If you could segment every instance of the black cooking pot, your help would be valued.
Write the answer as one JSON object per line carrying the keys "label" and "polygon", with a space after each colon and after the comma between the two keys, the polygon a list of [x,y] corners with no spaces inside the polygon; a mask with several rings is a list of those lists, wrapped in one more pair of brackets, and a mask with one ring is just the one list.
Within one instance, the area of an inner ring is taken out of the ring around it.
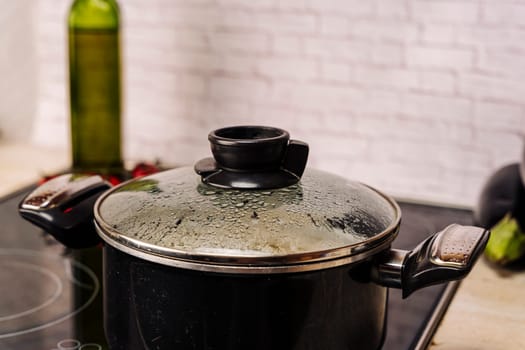
{"label": "black cooking pot", "polygon": [[[20,206],[22,216],[44,228],[66,244],[77,247],[95,243],[98,237],[90,234],[93,201],[96,230],[104,242],[104,279],[105,327],[110,349],[379,349],[384,339],[388,287],[402,288],[404,298],[418,288],[465,277],[485,245],[490,233],[480,228],[452,225],[430,237],[409,253],[389,248],[398,233],[401,217],[399,206],[388,196],[368,186],[317,170],[304,171],[309,147],[303,142],[290,140],[287,132],[276,128],[244,126],[216,130],[209,135],[214,157],[199,161],[194,168],[179,168],[125,183],[112,189],[98,177],[61,176],[43,185],[25,199]],[[84,238],[74,237],[80,229]]]}

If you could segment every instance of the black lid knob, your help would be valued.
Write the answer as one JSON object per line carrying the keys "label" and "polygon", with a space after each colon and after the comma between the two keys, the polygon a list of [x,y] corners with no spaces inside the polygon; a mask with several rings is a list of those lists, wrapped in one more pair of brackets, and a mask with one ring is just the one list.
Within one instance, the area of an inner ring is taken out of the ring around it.
{"label": "black lid knob", "polygon": [[225,188],[256,189],[263,189],[284,187],[298,182],[306,165],[308,154],[308,145],[302,141],[290,140],[288,132],[282,129],[264,126],[232,126],[212,131],[208,136],[214,158],[206,158],[198,162],[195,166],[195,171],[200,174],[204,183]]}

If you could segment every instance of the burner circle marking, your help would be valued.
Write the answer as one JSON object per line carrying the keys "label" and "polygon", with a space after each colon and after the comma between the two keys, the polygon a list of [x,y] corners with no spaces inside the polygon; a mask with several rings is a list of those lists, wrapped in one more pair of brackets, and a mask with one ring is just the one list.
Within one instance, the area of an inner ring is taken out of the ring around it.
{"label": "burner circle marking", "polygon": [[[91,294],[85,303],[77,307],[75,310],[48,322],[35,326],[11,332],[4,333],[0,333],[0,339],[3,339],[21,335],[37,331],[50,327],[66,320],[81,312],[91,304],[98,294],[100,290],[100,283],[95,273],[87,266],[73,259],[67,259],[58,255],[46,254],[34,250],[16,249],[0,249],[0,256],[22,256],[31,258],[38,257],[61,262],[67,265],[68,263],[73,266],[81,270],[89,276],[93,283]],[[15,316],[20,317],[21,312],[15,315],[5,316],[3,320],[11,319]],[[79,282],[75,280],[71,280],[72,283],[78,284]],[[26,314],[28,310],[21,313]],[[38,306],[38,311],[42,306]],[[47,300],[46,305],[49,303]]]}
{"label": "burner circle marking", "polygon": [[21,312],[6,316],[0,316],[0,322],[6,321],[21,317],[35,312],[46,307],[54,302],[61,294],[63,290],[63,285],[59,277],[54,273],[46,269],[34,264],[18,262],[9,262],[6,264],[18,267],[22,267],[24,270],[39,273],[51,279],[54,284],[55,288],[54,292],[49,298],[39,305],[30,308]]}
{"label": "burner circle marking", "polygon": [[51,350],[103,350],[102,346],[96,343],[89,343],[83,344],[79,341],[75,339],[64,339],[57,343],[57,348]]}
{"label": "burner circle marking", "polygon": [[57,346],[59,350],[77,350],[80,346],[81,345],[80,341],[79,341],[75,339],[64,339],[57,343]]}

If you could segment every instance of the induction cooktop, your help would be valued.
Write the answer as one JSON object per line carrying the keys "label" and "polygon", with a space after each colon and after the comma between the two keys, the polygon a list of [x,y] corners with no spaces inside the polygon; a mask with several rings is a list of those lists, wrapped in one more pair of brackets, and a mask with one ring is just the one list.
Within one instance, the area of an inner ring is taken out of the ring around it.
{"label": "induction cooktop", "polygon": [[[101,272],[101,247],[72,251],[55,242],[50,236],[20,218],[17,212],[18,204],[29,189],[0,199],[0,349],[7,350],[33,349],[48,350],[108,350],[103,329]],[[383,350],[426,349],[456,289],[458,281],[421,289],[403,301],[400,291],[393,289],[389,291],[387,333]],[[471,211],[443,207],[401,202],[403,218],[399,235],[392,246],[399,249],[411,249],[427,236],[442,229],[450,223],[471,224]]]}

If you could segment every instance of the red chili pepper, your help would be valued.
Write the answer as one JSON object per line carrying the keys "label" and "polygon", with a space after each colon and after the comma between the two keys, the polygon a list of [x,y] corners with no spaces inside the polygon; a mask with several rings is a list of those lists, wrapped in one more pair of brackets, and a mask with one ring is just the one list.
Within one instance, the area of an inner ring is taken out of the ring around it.
{"label": "red chili pepper", "polygon": [[[149,175],[156,173],[160,171],[159,167],[156,165],[151,163],[141,162],[136,165],[131,171],[131,178],[137,178]],[[119,184],[125,180],[122,176],[110,175],[101,175],[105,180],[109,182],[114,186]],[[46,182],[61,174],[56,174],[54,175],[48,175],[43,177],[38,181],[38,185],[41,185]],[[86,173],[86,175],[96,175],[96,173]]]}
{"label": "red chili pepper", "polygon": [[141,162],[135,166],[131,172],[133,178],[143,177],[144,176],[153,174],[159,171],[159,169],[156,165],[149,163]]}
{"label": "red chili pepper", "polygon": [[110,175],[106,176],[104,176],[104,179],[111,183],[114,186],[120,184],[122,181],[122,179],[116,176]]}

